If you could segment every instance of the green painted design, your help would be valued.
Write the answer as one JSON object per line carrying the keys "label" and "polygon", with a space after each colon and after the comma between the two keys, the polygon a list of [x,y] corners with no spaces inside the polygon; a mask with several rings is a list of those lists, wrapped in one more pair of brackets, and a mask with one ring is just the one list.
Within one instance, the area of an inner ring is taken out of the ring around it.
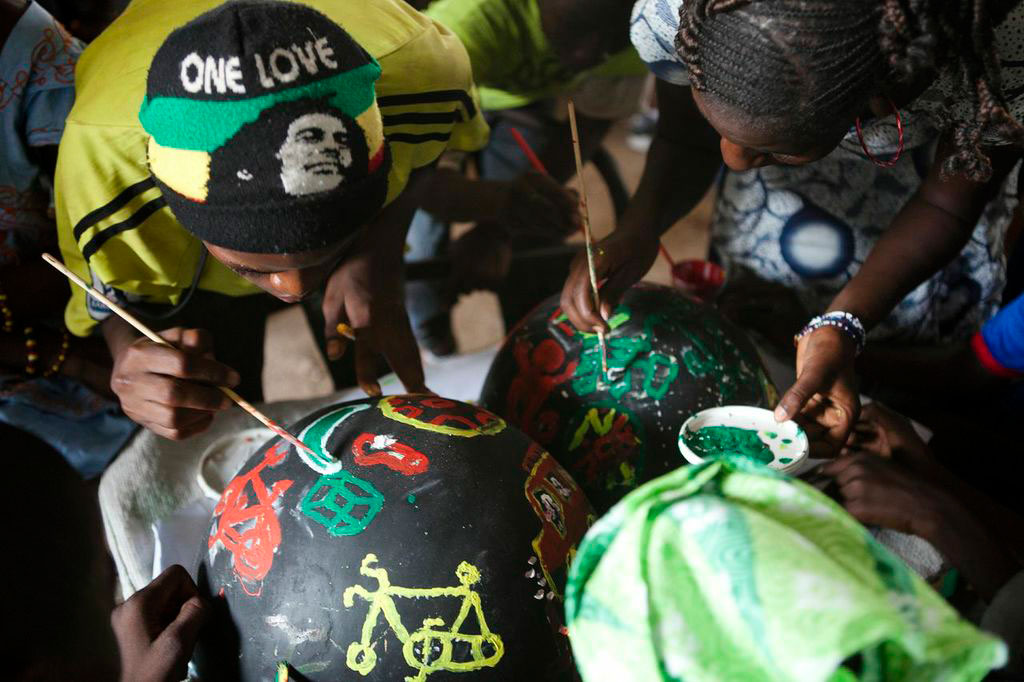
{"label": "green painted design", "polygon": [[[606,336],[609,376],[603,377],[601,350],[597,334],[578,333],[583,342],[579,363],[573,377],[572,386],[577,395],[586,395],[606,387],[611,396],[618,400],[632,391],[658,401],[667,394],[679,373],[679,363],[675,357],[654,351],[650,340],[652,336],[651,322],[653,318],[649,318],[642,333],[635,336]],[[630,319],[631,314],[627,306],[620,306],[608,325],[614,330]]]}
{"label": "green painted design", "polygon": [[416,500],[417,499],[415,494],[409,494],[406,499],[409,504],[415,504]]}
{"label": "green painted design", "polygon": [[[705,315],[699,305],[677,297],[666,297],[667,311],[648,315],[644,322],[642,332],[631,336],[610,334],[606,336],[609,374],[603,377],[601,351],[597,334],[574,332],[583,342],[579,363],[573,377],[572,386],[577,395],[583,396],[600,390],[607,390],[614,399],[620,399],[628,393],[657,400],[664,398],[679,375],[681,364],[695,379],[708,377],[714,382],[720,405],[732,402],[745,387],[761,387],[759,405],[773,404],[777,397],[759,362],[734,344],[714,318]],[[654,350],[651,340],[658,337],[659,328],[672,330],[684,336],[691,346],[674,354],[661,353]],[[628,305],[620,305],[608,323],[613,332],[633,317]],[[703,325],[702,333],[698,334],[691,329],[692,325]],[[563,314],[557,321],[566,319]]]}
{"label": "green painted design", "polygon": [[716,382],[721,404],[727,404],[733,400],[740,389],[745,386],[760,385],[766,401],[772,402],[768,389],[772,386],[761,370],[760,363],[736,346],[714,318],[705,316],[703,320],[703,335],[699,336],[690,329],[679,325],[676,320],[688,317],[692,319],[701,314],[698,306],[682,299],[672,298],[669,304],[671,308],[666,314],[653,316],[647,320],[653,325],[660,324],[669,325],[688,338],[692,346],[682,353],[683,364],[694,378],[703,378],[710,375]]}
{"label": "green painted design", "polygon": [[296,670],[303,675],[307,675],[322,672],[330,667],[331,663],[327,661],[317,661],[297,666]]}
{"label": "green painted design", "polygon": [[776,439],[779,435],[775,432],[766,432],[765,435],[770,439]]}
{"label": "green painted design", "polygon": [[303,460],[312,468],[322,474],[333,474],[341,469],[341,461],[335,459],[327,449],[327,443],[334,431],[347,419],[354,414],[370,408],[370,404],[358,404],[343,407],[329,412],[319,417],[301,431],[298,437],[302,442],[306,443],[314,453],[309,453],[303,450],[298,451]]}
{"label": "green painted design", "polygon": [[785,438],[780,442],[784,445],[788,445],[792,444],[793,441],[791,439]]}
{"label": "green painted design", "polygon": [[[631,312],[628,306],[620,305],[614,312],[612,316],[607,322],[610,329],[614,330],[627,322],[631,319]],[[597,338],[596,333],[582,332],[575,332],[585,338]],[[564,322],[569,319],[564,313],[555,318],[554,322]]]}
{"label": "green painted design", "polygon": [[793,459],[788,457],[784,457],[779,459],[780,463],[785,465],[790,463],[794,460]]}
{"label": "green painted design", "polygon": [[774,458],[772,451],[759,437],[757,431],[727,426],[707,426],[695,432],[687,430],[684,436],[687,447],[704,460],[732,455],[738,455],[750,458],[762,464],[770,464]]}
{"label": "green painted design", "polygon": [[[343,470],[335,474],[321,476],[310,489],[301,503],[301,509],[304,514],[321,524],[332,535],[336,537],[356,535],[365,530],[382,508],[384,500],[383,495],[369,482],[354,476],[347,471]],[[357,515],[360,508],[364,509],[361,514]]]}

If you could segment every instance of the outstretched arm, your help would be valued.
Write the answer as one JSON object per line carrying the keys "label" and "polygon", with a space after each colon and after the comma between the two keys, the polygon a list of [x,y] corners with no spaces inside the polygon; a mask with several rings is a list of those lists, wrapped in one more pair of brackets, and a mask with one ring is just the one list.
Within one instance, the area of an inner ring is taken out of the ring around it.
{"label": "outstretched arm", "polygon": [[605,317],[609,315],[623,293],[646,274],[656,257],[660,236],[681,217],[689,213],[705,195],[721,165],[718,135],[698,111],[688,88],[658,80],[657,87],[659,118],[656,133],[648,153],[639,186],[615,231],[596,245],[595,264],[598,280],[605,280],[600,293],[600,312],[594,307],[585,255],[575,258],[562,293],[561,306],[573,324],[580,330],[606,329]]}
{"label": "outstretched arm", "polygon": [[[988,201],[995,195],[1010,169],[1020,156],[1018,151],[998,149],[990,152],[994,168],[991,179],[983,184],[959,178],[941,179],[940,170],[947,148],[943,145],[927,178],[874,247],[860,270],[840,292],[829,306],[829,311],[845,311],[857,316],[867,329],[879,323],[907,294],[954,258],[966,245]],[[783,397],[775,413],[779,419],[801,416],[820,432],[823,449],[833,451],[844,443],[857,419],[860,405],[854,375],[855,345],[850,337],[833,327],[822,327],[803,337],[797,346],[797,381]]]}

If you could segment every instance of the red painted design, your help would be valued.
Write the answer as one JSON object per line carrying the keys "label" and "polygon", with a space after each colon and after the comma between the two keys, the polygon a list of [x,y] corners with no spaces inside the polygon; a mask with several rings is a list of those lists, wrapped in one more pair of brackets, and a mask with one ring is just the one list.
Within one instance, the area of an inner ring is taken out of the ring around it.
{"label": "red painted design", "polygon": [[392,436],[364,433],[353,442],[352,449],[356,464],[363,466],[370,466],[381,464],[404,475],[409,476],[426,472],[429,468],[429,460],[424,454],[409,446],[397,443]]}
{"label": "red painted design", "polygon": [[487,411],[474,406],[438,397],[393,396],[384,399],[380,402],[382,413],[386,416],[419,428],[452,435],[469,437],[484,434],[492,435],[499,432],[505,428],[505,422]]}
{"label": "red painted design", "polygon": [[[636,455],[639,440],[633,424],[627,414],[620,412],[615,415],[607,432],[602,433],[587,419],[582,427],[585,431],[579,435],[578,444],[575,448],[570,445],[570,452],[579,449],[584,453],[582,457],[570,466],[577,478],[582,474],[582,480],[586,485],[595,482],[602,473],[617,470],[622,463],[631,461]],[[593,410],[599,421],[608,419],[608,412],[615,412],[614,408],[594,408]]]}
{"label": "red painted design", "polygon": [[294,483],[290,480],[278,480],[268,488],[260,476],[265,469],[280,464],[289,452],[288,442],[280,442],[266,452],[263,460],[249,471],[234,478],[226,487],[214,511],[214,528],[208,539],[208,546],[211,550],[219,541],[232,555],[233,568],[244,591],[251,596],[259,596],[262,589],[262,581],[270,571],[275,553],[281,542],[280,524],[273,505]]}
{"label": "red painted design", "polygon": [[551,339],[545,339],[532,349],[525,338],[517,338],[513,350],[519,372],[510,384],[506,398],[506,412],[510,422],[517,426],[540,443],[549,444],[557,434],[560,418],[556,411],[542,408],[548,397],[555,388],[571,379],[578,365],[578,359],[566,363],[566,352],[559,343]]}
{"label": "red painted design", "polygon": [[557,307],[548,318],[548,328],[552,333],[553,336],[561,342],[563,346],[567,347],[575,343],[580,333],[571,323],[565,315],[561,307]]}

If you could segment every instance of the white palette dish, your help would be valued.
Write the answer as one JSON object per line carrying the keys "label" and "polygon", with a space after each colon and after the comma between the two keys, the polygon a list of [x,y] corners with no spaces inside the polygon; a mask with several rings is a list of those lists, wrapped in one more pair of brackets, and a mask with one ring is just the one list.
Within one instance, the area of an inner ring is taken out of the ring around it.
{"label": "white palette dish", "polygon": [[681,427],[678,440],[680,452],[690,464],[702,464],[705,460],[691,449],[687,443],[686,434],[696,434],[702,428],[716,426],[725,426],[756,431],[758,437],[772,452],[774,458],[769,467],[789,474],[798,473],[808,456],[809,444],[806,434],[795,421],[776,422],[772,411],[760,408],[747,406],[724,406],[704,410],[690,417]]}

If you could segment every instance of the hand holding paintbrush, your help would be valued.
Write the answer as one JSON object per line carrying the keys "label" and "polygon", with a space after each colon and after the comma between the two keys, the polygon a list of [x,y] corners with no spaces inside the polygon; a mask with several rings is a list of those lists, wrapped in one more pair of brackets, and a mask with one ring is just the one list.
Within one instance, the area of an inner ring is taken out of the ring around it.
{"label": "hand holding paintbrush", "polygon": [[[586,249],[587,262],[591,287],[595,308],[600,308],[600,293],[594,265],[594,256],[593,239],[590,226],[588,206],[583,174],[583,165],[574,104],[570,98],[568,104],[568,109],[578,180],[580,187],[580,209],[582,218]],[[602,377],[607,377],[608,373],[607,354],[607,347],[604,332],[600,326],[596,328],[601,351],[602,367]]]}
{"label": "hand holding paintbrush", "polygon": [[[183,330],[175,335],[178,342],[199,352],[187,353],[151,329],[108,297],[94,289],[49,254],[42,254],[43,259],[100,302],[159,348],[153,348],[143,356],[140,350],[138,361],[147,365],[130,374],[132,386],[139,393],[136,412],[122,400],[122,405],[128,415],[157,433],[169,437],[181,437],[196,432],[194,420],[212,418],[212,413],[225,407],[224,395],[275,433],[297,447],[309,451],[308,447],[282,428],[224,384],[237,382],[237,375],[232,379],[233,370],[201,354],[205,345],[198,330]],[[115,371],[114,384],[119,380]],[[191,420],[186,425],[182,420]]]}

